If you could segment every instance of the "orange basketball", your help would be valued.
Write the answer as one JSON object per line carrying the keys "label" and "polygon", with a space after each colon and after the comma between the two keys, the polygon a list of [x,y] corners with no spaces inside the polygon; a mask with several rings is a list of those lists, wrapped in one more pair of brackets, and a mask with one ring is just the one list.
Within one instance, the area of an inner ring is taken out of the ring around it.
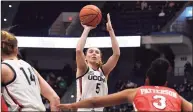
{"label": "orange basketball", "polygon": [[79,14],[79,17],[82,24],[95,27],[101,22],[102,16],[101,11],[97,6],[93,5],[86,5],[86,6],[82,8]]}

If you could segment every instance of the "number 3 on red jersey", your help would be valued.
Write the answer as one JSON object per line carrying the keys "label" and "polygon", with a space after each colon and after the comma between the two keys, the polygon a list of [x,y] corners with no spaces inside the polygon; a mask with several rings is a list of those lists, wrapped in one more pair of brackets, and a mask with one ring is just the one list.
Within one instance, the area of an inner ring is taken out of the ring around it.
{"label": "number 3 on red jersey", "polygon": [[166,107],[166,98],[163,96],[159,95],[155,95],[154,97],[153,95],[153,99],[157,99],[155,100],[159,99],[159,102],[153,102],[153,106],[158,109],[165,109]]}

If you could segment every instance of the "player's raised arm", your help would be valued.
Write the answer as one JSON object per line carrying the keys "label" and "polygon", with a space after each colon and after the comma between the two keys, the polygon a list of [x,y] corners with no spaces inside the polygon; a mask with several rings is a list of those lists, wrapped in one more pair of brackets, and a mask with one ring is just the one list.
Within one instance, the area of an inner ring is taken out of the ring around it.
{"label": "player's raised arm", "polygon": [[91,30],[95,27],[85,26],[87,25],[82,25],[84,28],[83,32],[77,44],[76,49],[76,59],[77,69],[80,73],[77,75],[81,74],[81,75],[85,73],[87,69],[87,65],[85,60],[85,56],[83,50],[86,43],[86,40],[88,35],[90,31]]}
{"label": "player's raised arm", "polygon": [[51,111],[58,111],[57,107],[56,107],[59,103],[60,105],[60,99],[56,92],[52,89],[50,85],[45,81],[37,71],[33,68],[33,69],[35,72],[38,78],[40,85],[41,93],[44,97],[48,99],[50,103]]}
{"label": "player's raised arm", "polygon": [[80,101],[80,102],[69,104],[60,104],[58,107],[62,109],[69,109],[74,110],[80,108],[89,108],[106,107],[115,105],[124,104],[122,103],[132,102],[136,92],[136,89],[129,89],[116,93],[113,94],[100,97],[95,97]]}
{"label": "player's raised arm", "polygon": [[108,75],[113,69],[116,65],[119,59],[120,55],[120,49],[115,35],[114,31],[112,27],[110,16],[111,15],[107,14],[107,18],[108,22],[106,24],[107,30],[109,33],[111,39],[113,54],[103,66],[102,69],[103,67],[103,71],[104,71],[106,76],[108,76]]}
{"label": "player's raised arm", "polygon": [[193,111],[193,107],[191,103],[186,100],[182,97],[180,95],[182,102],[182,111],[187,112],[192,112]]}

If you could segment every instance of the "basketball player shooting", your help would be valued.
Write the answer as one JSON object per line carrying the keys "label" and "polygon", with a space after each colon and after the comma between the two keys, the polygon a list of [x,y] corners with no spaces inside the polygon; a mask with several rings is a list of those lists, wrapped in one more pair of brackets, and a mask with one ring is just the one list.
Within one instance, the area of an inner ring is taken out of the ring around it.
{"label": "basketball player shooting", "polygon": [[46,111],[46,110],[42,101],[41,94],[50,101],[50,105],[51,111],[58,111],[57,105],[61,104],[60,103],[60,99],[58,95],[56,93],[49,85],[41,76],[31,65],[26,62],[22,60],[17,58],[18,51],[17,40],[14,35],[11,34],[6,31],[1,31],[1,52],[2,58],[1,69],[1,73],[2,93],[4,98],[8,106],[9,111]]}
{"label": "basketball player shooting", "polygon": [[146,86],[142,86],[138,88],[134,89],[129,89],[113,94],[105,96],[99,97],[95,97],[80,101],[80,102],[69,104],[60,104],[58,107],[62,109],[72,110],[76,110],[78,108],[90,108],[105,107],[122,104],[128,102],[133,103],[133,108],[134,106],[135,111],[190,111],[192,112],[192,104],[183,98],[174,90],[170,88],[166,87],[167,83],[166,78],[167,80],[167,72],[170,66],[168,61],[164,59],[159,58],[152,62],[152,63],[147,73],[146,84]]}
{"label": "basketball player shooting", "polygon": [[[113,55],[112,53],[112,55],[105,64],[102,64],[102,58],[101,60],[102,55],[101,51],[97,48],[88,48],[85,54],[85,56],[83,51],[86,41],[87,37],[90,31],[90,30],[94,29],[94,27],[83,25],[84,29],[84,30],[77,44],[76,51],[76,55],[77,71],[76,75],[77,79],[77,101],[83,100],[86,99],[97,96],[103,96],[108,94],[107,80],[108,76],[113,69],[116,65],[120,55],[120,50],[115,36],[114,31],[111,24],[110,16],[111,15],[107,14],[107,18],[108,22],[106,23],[107,31],[109,32],[112,44]],[[80,109],[77,111],[88,111],[92,110],[99,111],[103,111],[103,108],[92,108],[88,109]]]}

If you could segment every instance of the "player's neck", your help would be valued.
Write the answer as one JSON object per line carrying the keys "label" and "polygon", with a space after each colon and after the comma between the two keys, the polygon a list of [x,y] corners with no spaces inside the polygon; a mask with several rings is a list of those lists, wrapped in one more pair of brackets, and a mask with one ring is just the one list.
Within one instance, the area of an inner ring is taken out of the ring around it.
{"label": "player's neck", "polygon": [[13,55],[5,56],[7,55],[2,55],[2,60],[17,60],[19,59],[15,56]]}
{"label": "player's neck", "polygon": [[92,63],[94,64],[88,63],[88,66],[95,70],[98,70],[98,68],[97,64]]}

